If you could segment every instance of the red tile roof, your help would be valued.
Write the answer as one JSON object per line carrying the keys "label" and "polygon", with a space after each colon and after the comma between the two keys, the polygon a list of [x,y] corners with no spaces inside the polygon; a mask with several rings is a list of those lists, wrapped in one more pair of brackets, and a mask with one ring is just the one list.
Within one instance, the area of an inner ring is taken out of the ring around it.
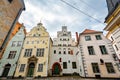
{"label": "red tile roof", "polygon": [[87,29],[86,29],[80,34],[85,34],[96,33],[102,33],[102,31],[98,31]]}

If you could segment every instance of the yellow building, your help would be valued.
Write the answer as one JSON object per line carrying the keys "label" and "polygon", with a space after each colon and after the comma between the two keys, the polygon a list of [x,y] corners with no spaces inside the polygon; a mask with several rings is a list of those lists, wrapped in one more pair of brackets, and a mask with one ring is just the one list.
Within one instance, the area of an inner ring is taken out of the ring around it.
{"label": "yellow building", "polygon": [[14,77],[30,77],[34,78],[39,77],[46,77],[48,74],[48,63],[49,65],[48,61],[51,48],[52,44],[52,41],[50,37],[48,32],[47,32],[45,28],[42,24],[43,23],[38,23],[36,27],[33,27],[33,29],[31,29],[31,31],[27,34],[23,45],[23,49],[22,49],[20,57],[18,61],[18,63]]}
{"label": "yellow building", "polygon": [[107,34],[107,38],[108,38],[112,41],[113,45],[114,48],[119,59],[120,61],[120,0],[106,0],[108,8],[108,14],[106,18],[105,19],[105,23],[107,23],[107,26],[103,29],[109,32]]}
{"label": "yellow building", "polygon": [[2,57],[3,53],[8,41],[9,41],[10,37],[11,34],[14,27],[15,27],[16,23],[17,22],[19,17],[23,10],[25,10],[25,6],[23,0],[0,0],[0,59]]}

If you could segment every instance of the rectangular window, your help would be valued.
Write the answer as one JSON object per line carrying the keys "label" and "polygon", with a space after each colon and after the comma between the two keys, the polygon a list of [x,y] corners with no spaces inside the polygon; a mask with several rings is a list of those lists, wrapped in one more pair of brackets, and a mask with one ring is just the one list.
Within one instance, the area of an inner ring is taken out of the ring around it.
{"label": "rectangular window", "polygon": [[30,57],[32,53],[32,49],[25,49],[25,52],[24,57]]}
{"label": "rectangular window", "polygon": [[99,66],[98,68],[98,63],[91,63],[92,67],[94,73],[100,73]]}
{"label": "rectangular window", "polygon": [[117,51],[119,50],[117,46],[118,45],[114,45]]}
{"label": "rectangular window", "polygon": [[18,41],[17,46],[22,46],[22,41]]}
{"label": "rectangular window", "polygon": [[16,43],[16,41],[13,41],[11,46],[14,47],[15,47]]}
{"label": "rectangular window", "polygon": [[8,54],[8,59],[12,59],[15,58],[16,52],[18,51],[10,51],[9,56]]}
{"label": "rectangular window", "polygon": [[54,54],[56,54],[56,50],[54,50]]}
{"label": "rectangular window", "polygon": [[93,46],[88,46],[88,49],[89,55],[95,55],[94,49]]}
{"label": "rectangular window", "polygon": [[87,41],[90,41],[91,39],[91,37],[89,36],[85,36],[85,40]]}
{"label": "rectangular window", "polygon": [[77,62],[72,62],[72,68],[75,69],[77,68],[76,63]]}
{"label": "rectangular window", "polygon": [[25,64],[21,64],[21,66],[19,72],[24,72]]}
{"label": "rectangular window", "polygon": [[63,62],[63,69],[67,69],[67,62]]}
{"label": "rectangular window", "polygon": [[26,44],[29,44],[29,41],[27,41]]}
{"label": "rectangular window", "polygon": [[99,46],[100,49],[102,54],[108,54],[105,46],[103,45]]}
{"label": "rectangular window", "polygon": [[38,67],[38,72],[43,72],[43,64],[39,64]]}
{"label": "rectangular window", "polygon": [[108,73],[115,73],[115,71],[113,67],[112,63],[105,63],[107,70]]}
{"label": "rectangular window", "polygon": [[95,35],[95,36],[97,40],[101,40],[101,38],[102,40],[101,35]]}
{"label": "rectangular window", "polygon": [[44,48],[38,48],[36,54],[37,57],[43,57],[44,55]]}

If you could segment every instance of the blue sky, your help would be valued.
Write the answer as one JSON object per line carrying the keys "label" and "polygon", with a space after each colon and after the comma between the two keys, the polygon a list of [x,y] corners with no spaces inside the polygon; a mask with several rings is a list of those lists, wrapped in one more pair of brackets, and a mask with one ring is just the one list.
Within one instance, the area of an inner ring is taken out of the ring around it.
{"label": "blue sky", "polygon": [[[19,21],[20,23],[24,23],[24,24],[26,28],[28,33],[33,27],[34,27],[41,21],[49,33],[52,38],[57,36],[57,31],[60,31],[62,26],[67,26],[68,30],[72,32],[72,36],[75,37],[75,32],[76,32],[80,33],[86,29],[91,29],[100,31],[104,31],[103,30],[105,26],[104,22],[106,15],[107,17],[108,12],[107,7],[106,0],[62,0],[64,1],[75,7],[80,10],[83,11],[85,14],[82,13],[79,11],[71,7],[60,0],[24,0],[25,2],[26,10],[22,12],[22,16],[21,14]],[[86,15],[84,15],[87,14],[89,15],[100,21],[101,21],[101,23]]]}

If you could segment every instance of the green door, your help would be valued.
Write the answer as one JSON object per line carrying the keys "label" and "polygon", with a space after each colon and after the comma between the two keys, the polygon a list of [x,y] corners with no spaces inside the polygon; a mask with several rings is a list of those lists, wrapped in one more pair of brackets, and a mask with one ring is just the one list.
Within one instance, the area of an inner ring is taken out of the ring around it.
{"label": "green door", "polygon": [[54,74],[59,75],[60,72],[59,65],[56,64],[54,68]]}
{"label": "green door", "polygon": [[33,77],[34,71],[35,66],[34,63],[31,63],[29,66],[28,72],[27,75],[29,77]]}
{"label": "green door", "polygon": [[11,66],[10,64],[7,64],[4,69],[3,74],[2,72],[2,77],[7,77]]}

